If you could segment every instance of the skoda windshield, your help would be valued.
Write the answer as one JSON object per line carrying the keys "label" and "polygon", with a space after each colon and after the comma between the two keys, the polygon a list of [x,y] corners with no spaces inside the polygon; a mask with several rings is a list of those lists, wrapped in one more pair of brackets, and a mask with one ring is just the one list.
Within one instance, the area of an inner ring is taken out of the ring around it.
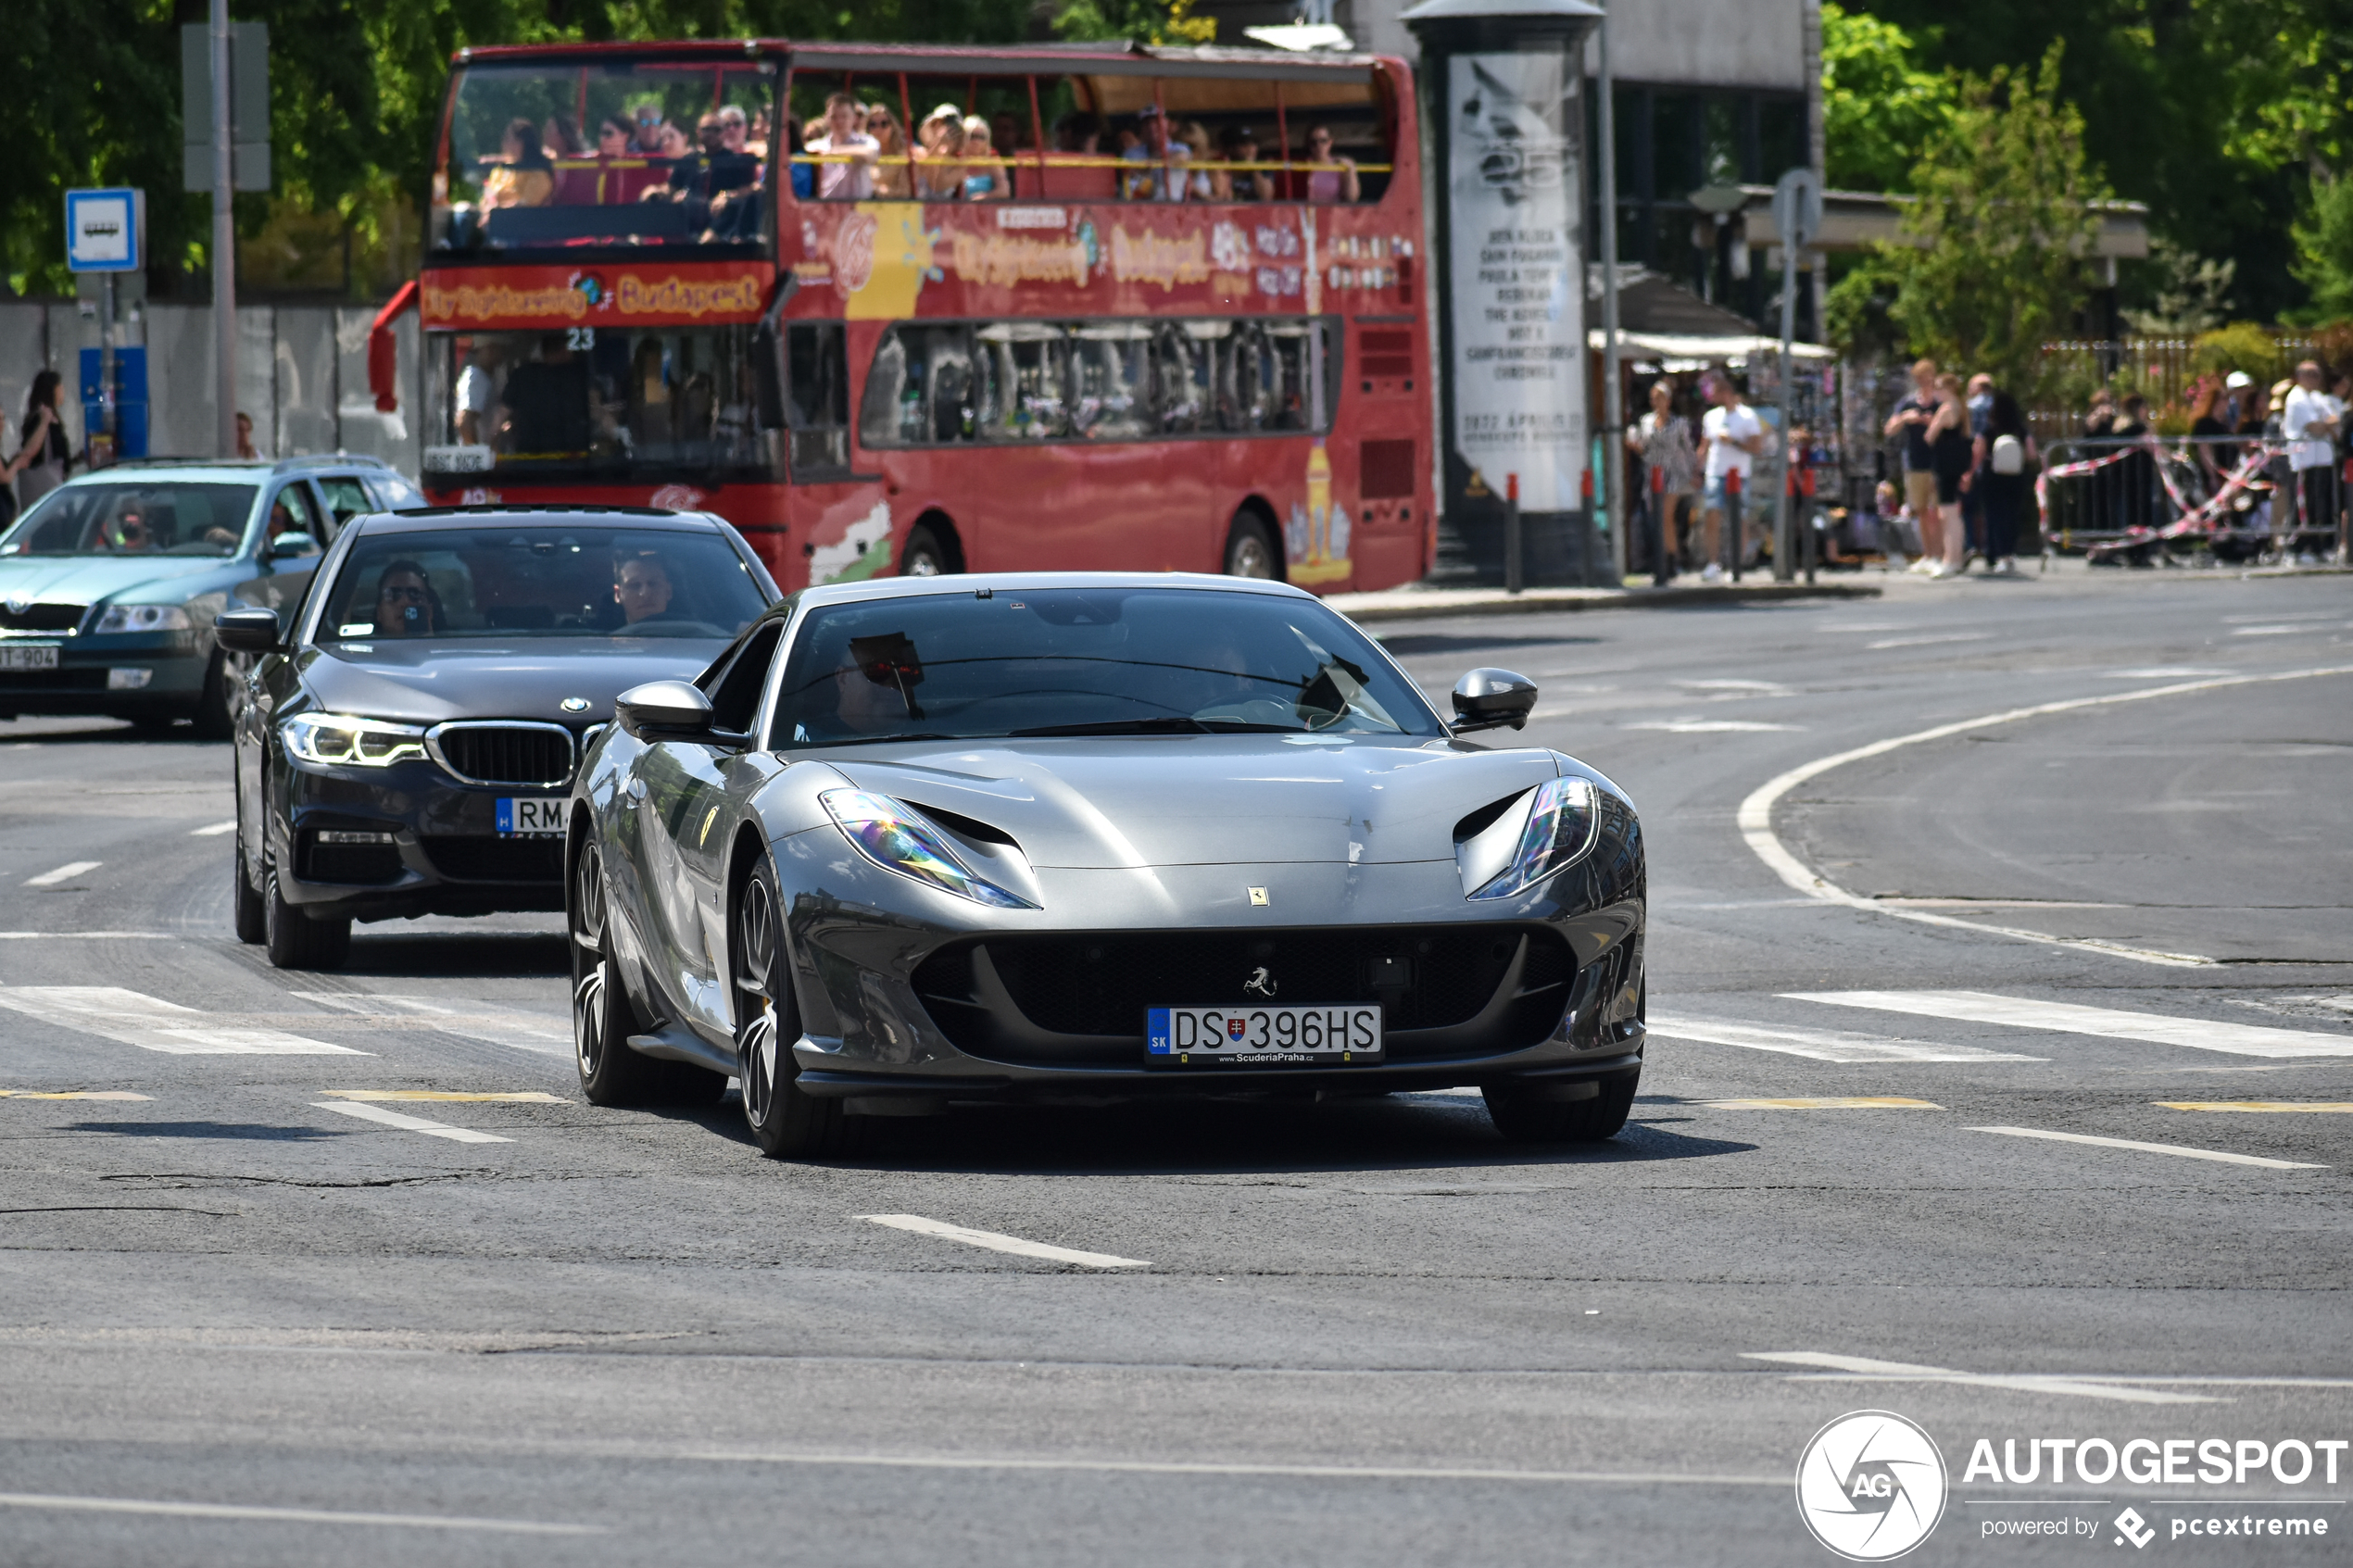
{"label": "skoda windshield", "polygon": [[893,597],[813,608],[797,637],[783,680],[774,734],[776,746],[861,744],[901,739],[1264,733],[1322,736],[1439,736],[1445,733],[1426,703],[1376,647],[1341,618],[1314,601],[1256,593],[1199,589],[1063,588]]}
{"label": "skoda windshield", "polygon": [[510,639],[536,637],[730,638],[763,610],[764,598],[747,564],[723,537],[678,531],[588,527],[560,529],[513,527],[401,532],[359,540],[337,577],[316,637],[321,643],[404,638]]}
{"label": "skoda windshield", "polygon": [[254,485],[204,483],[75,483],[53,491],[0,537],[0,556],[228,557],[236,553],[244,538],[257,491]]}

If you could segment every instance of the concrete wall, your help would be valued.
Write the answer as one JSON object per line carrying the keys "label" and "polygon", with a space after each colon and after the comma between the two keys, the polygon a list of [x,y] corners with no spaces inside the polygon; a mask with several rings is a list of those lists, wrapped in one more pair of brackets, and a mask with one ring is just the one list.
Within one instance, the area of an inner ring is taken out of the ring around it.
{"label": "concrete wall", "polygon": [[[417,318],[411,311],[397,322],[401,380],[400,408],[393,415],[378,414],[366,383],[366,345],[374,307],[262,306],[243,307],[238,313],[237,406],[254,418],[256,448],[273,457],[346,451],[384,458],[414,482],[420,468],[420,345]],[[149,353],[150,451],[154,456],[214,456],[216,437],[214,331],[209,307],[157,304],[123,330],[121,342],[145,344]],[[78,450],[82,444],[82,409],[73,399],[80,348],[97,345],[96,325],[69,302],[0,301],[0,409],[6,410],[6,449],[11,456],[31,382],[41,368],[57,369],[69,382],[68,428]]]}

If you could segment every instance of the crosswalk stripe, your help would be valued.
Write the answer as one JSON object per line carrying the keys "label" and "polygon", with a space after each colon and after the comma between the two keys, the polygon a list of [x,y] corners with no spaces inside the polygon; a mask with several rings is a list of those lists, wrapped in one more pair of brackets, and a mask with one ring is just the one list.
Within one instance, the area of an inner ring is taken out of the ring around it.
{"label": "crosswalk stripe", "polygon": [[374,1104],[344,1100],[315,1101],[312,1108],[327,1110],[400,1130],[415,1132],[460,1143],[506,1143],[515,1141],[509,1138],[393,1111]]}
{"label": "crosswalk stripe", "polygon": [[172,1054],[346,1054],[365,1056],[372,1054],[271,1029],[209,1026],[203,1012],[128,989],[110,986],[0,986],[0,1005],[47,1022],[150,1050]]}
{"label": "crosswalk stripe", "polygon": [[1898,1097],[1812,1097],[1805,1098],[1715,1099],[1695,1102],[1704,1108],[1720,1110],[1835,1110],[1856,1109],[1915,1109],[1944,1110],[1941,1106],[1928,1100]]}
{"label": "crosswalk stripe", "polygon": [[571,1057],[574,1047],[569,1019],[478,1001],[447,1000],[403,995],[293,992],[295,998],[327,1009],[363,1015],[407,1014],[415,1017],[417,1027],[546,1055]]}
{"label": "crosswalk stripe", "polygon": [[14,1098],[53,1100],[146,1101],[152,1097],[130,1091],[112,1090],[103,1091],[34,1091],[0,1088],[0,1098]]}
{"label": "crosswalk stripe", "polygon": [[73,861],[27,879],[24,885],[31,887],[42,887],[55,885],[99,868],[104,863],[97,861]]}
{"label": "crosswalk stripe", "polygon": [[1971,1126],[1969,1130],[2018,1137],[2071,1143],[2213,1161],[2285,1170],[2327,1170],[2330,1166],[2193,1148],[2064,1132],[2004,1125]]}
{"label": "crosswalk stripe", "polygon": [[996,1233],[991,1233],[911,1214],[869,1214],[855,1217],[881,1225],[1001,1252],[1098,1268],[1150,1268],[1148,1261],[1065,1248]]}
{"label": "crosswalk stripe", "polygon": [[1971,991],[1848,991],[1782,994],[1784,998],[1966,1022],[2135,1040],[2263,1058],[2353,1057],[2353,1035],[2258,1026],[2018,997]]}
{"label": "crosswalk stripe", "polygon": [[540,1091],[479,1092],[422,1090],[378,1090],[355,1089],[322,1091],[330,1098],[369,1102],[481,1103],[484,1102],[560,1105],[572,1103],[555,1096]]}
{"label": "crosswalk stripe", "polygon": [[1672,1038],[1750,1048],[1836,1062],[1920,1061],[2040,1061],[2045,1059],[1972,1047],[1895,1040],[1865,1034],[1758,1025],[1668,1014],[1652,1016],[1647,1022],[1648,1034]]}
{"label": "crosswalk stripe", "polygon": [[2251,1100],[2247,1101],[2197,1102],[2151,1102],[2165,1109],[2206,1112],[2303,1113],[2353,1113],[2353,1101],[2334,1102],[2306,1102]]}
{"label": "crosswalk stripe", "polygon": [[237,820],[233,819],[191,830],[190,836],[217,836],[233,832],[238,825]]}

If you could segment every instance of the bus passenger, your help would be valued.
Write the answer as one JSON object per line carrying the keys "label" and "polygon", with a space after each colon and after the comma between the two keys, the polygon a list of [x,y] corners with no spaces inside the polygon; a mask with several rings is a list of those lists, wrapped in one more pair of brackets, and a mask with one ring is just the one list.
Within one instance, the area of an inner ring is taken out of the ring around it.
{"label": "bus passenger", "polygon": [[630,124],[624,117],[609,113],[598,121],[597,153],[599,157],[609,159],[629,157],[632,151],[630,141],[632,133]]}
{"label": "bus passenger", "polygon": [[1137,115],[1140,141],[1122,153],[1124,161],[1144,166],[1123,176],[1122,192],[1123,199],[1177,202],[1189,199],[1206,199],[1210,192],[1207,175],[1189,171],[1189,149],[1170,136],[1165,117],[1157,104],[1147,104]]}
{"label": "bus passenger", "polygon": [[912,164],[906,137],[889,110],[880,104],[866,107],[866,133],[875,141],[880,154],[873,181],[875,196],[886,199],[912,199]]}
{"label": "bus passenger", "polygon": [[1011,184],[1001,163],[992,157],[992,132],[988,122],[976,115],[964,119],[965,173],[963,183],[965,199],[975,201],[995,201],[1010,199],[1012,194]]}
{"label": "bus passenger", "polygon": [[1058,118],[1051,130],[1055,151],[1062,153],[1091,157],[1099,154],[1102,127],[1097,117],[1085,111],[1073,110]]}
{"label": "bus passenger", "polygon": [[927,115],[918,129],[923,158],[914,182],[918,198],[925,200],[960,200],[965,197],[965,132],[963,113],[955,106],[943,103]]}
{"label": "bus passenger", "polygon": [[[1243,167],[1231,167],[1212,172],[1212,199],[1236,201],[1271,201],[1277,197],[1274,176],[1265,169]],[[1230,166],[1249,166],[1261,162],[1255,132],[1247,126],[1228,127],[1222,135],[1222,161]]]}
{"label": "bus passenger", "polygon": [[834,93],[826,101],[825,134],[809,142],[809,151],[825,159],[819,165],[818,192],[821,200],[865,200],[874,197],[874,175],[880,150],[874,139],[858,130],[860,106],[849,93]]}
{"label": "bus passenger", "polygon": [[1307,138],[1309,173],[1306,180],[1307,200],[1313,203],[1359,202],[1362,198],[1359,176],[1353,159],[1333,155],[1334,136],[1328,127],[1319,125],[1310,128]]}
{"label": "bus passenger", "polygon": [[688,150],[687,139],[678,128],[666,122],[663,107],[659,97],[648,96],[631,106],[635,127],[632,150],[643,156],[673,157],[685,155]]}
{"label": "bus passenger", "polygon": [[485,210],[548,205],[554,194],[553,165],[541,143],[540,131],[529,119],[519,117],[510,121],[503,135],[501,157],[484,179],[481,206]]}
{"label": "bus passenger", "polygon": [[560,158],[574,158],[586,156],[588,151],[577,120],[568,115],[557,114],[549,117],[542,130],[543,141],[551,157]]}

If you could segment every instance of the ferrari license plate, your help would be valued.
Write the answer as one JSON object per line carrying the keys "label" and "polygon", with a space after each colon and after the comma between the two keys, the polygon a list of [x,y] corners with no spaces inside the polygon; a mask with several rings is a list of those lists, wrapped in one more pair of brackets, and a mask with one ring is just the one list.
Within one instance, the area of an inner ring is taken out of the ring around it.
{"label": "ferrari license plate", "polygon": [[567,797],[502,797],[497,801],[497,832],[500,837],[532,837],[560,836],[564,834],[568,801]]}
{"label": "ferrari license plate", "polygon": [[0,643],[0,671],[51,671],[58,668],[61,644],[13,644]]}
{"label": "ferrari license plate", "polygon": [[1231,1008],[1153,1008],[1148,1010],[1148,1061],[1153,1065],[1322,1065],[1378,1062],[1383,1059],[1382,1010],[1375,1005]]}

